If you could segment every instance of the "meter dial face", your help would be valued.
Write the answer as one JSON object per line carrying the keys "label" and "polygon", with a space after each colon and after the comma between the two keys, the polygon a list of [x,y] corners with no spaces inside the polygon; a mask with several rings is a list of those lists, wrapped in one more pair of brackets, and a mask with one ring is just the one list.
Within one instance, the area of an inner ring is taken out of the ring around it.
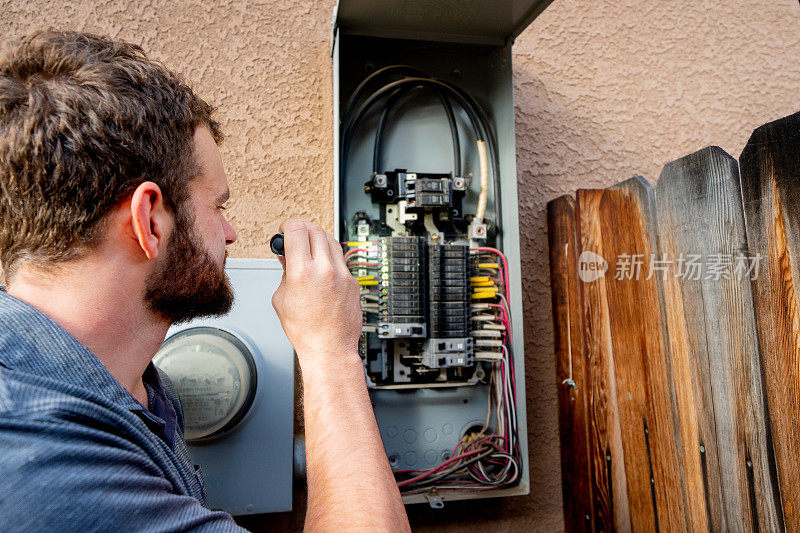
{"label": "meter dial face", "polygon": [[252,354],[242,341],[226,331],[209,327],[197,327],[184,330],[166,339],[153,360],[155,365],[169,376],[178,391],[184,411],[185,427],[185,440],[196,441],[220,435],[232,429],[246,414],[252,403],[256,387],[256,369]]}

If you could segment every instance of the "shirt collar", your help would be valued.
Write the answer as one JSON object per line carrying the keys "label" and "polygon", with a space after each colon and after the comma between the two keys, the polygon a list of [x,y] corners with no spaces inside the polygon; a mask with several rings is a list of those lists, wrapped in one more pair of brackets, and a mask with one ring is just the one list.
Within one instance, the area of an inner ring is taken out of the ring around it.
{"label": "shirt collar", "polygon": [[174,447],[177,425],[177,416],[172,402],[165,391],[159,372],[151,361],[142,376],[148,397],[149,409],[142,410],[141,413],[149,422],[154,423],[170,447]]}
{"label": "shirt collar", "polygon": [[92,391],[131,411],[146,410],[111,374],[97,357],[76,339],[49,317],[33,306],[8,294],[0,286],[0,366],[72,384]]}

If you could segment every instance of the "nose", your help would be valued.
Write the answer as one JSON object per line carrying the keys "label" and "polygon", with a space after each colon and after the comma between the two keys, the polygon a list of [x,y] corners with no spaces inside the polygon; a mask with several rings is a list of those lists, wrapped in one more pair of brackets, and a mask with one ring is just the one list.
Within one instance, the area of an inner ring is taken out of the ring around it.
{"label": "nose", "polygon": [[235,230],[225,217],[224,220],[224,227],[226,243],[226,246],[234,243],[237,239],[237,234]]}

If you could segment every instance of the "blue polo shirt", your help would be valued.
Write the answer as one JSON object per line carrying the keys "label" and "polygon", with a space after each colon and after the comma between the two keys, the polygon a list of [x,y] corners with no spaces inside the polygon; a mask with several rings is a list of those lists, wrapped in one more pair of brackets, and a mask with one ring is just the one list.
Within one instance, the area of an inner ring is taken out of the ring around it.
{"label": "blue polo shirt", "polygon": [[183,413],[177,393],[167,377],[150,364],[143,375],[149,406],[141,405],[108,371],[102,363],[84,346],[41,311],[3,292],[0,286],[0,532],[62,531],[242,531],[228,514],[208,508],[201,468],[190,461],[183,436]]}

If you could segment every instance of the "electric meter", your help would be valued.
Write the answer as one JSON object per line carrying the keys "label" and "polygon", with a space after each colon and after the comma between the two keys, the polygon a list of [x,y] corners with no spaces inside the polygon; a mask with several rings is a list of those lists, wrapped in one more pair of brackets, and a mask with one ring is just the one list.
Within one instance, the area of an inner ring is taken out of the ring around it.
{"label": "electric meter", "polygon": [[183,330],[167,338],[153,360],[155,365],[169,376],[178,391],[184,411],[185,425],[185,440],[189,442],[208,439],[219,436],[233,429],[244,417],[252,404],[255,393],[257,380],[255,363],[251,351],[240,338],[224,330],[211,327],[196,327]]}

